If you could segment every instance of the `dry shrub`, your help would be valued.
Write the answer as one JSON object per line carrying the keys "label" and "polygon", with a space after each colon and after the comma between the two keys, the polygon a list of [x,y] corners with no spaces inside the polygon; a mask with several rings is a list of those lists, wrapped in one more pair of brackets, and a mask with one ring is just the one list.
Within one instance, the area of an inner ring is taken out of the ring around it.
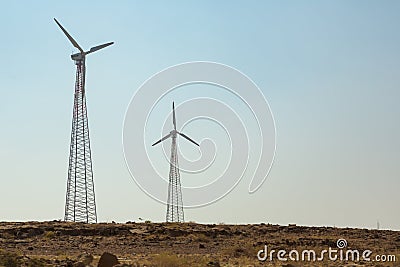
{"label": "dry shrub", "polygon": [[53,239],[55,237],[55,233],[52,231],[46,231],[44,234],[44,238],[49,239]]}
{"label": "dry shrub", "polygon": [[222,254],[224,254],[230,257],[236,258],[243,257],[247,257],[252,258],[256,257],[257,253],[259,249],[255,248],[251,243],[241,243],[243,244],[233,245],[235,246],[226,247]]}
{"label": "dry shrub", "polygon": [[188,237],[189,238],[193,241],[196,242],[201,242],[206,243],[211,241],[210,237],[209,237],[202,233],[191,233],[193,234],[189,234]]}
{"label": "dry shrub", "polygon": [[161,253],[163,254],[156,255],[153,260],[154,263],[156,267],[184,267],[189,266],[187,261],[183,258],[176,255],[172,255],[165,253]]}
{"label": "dry shrub", "polygon": [[20,266],[29,267],[44,267],[46,263],[43,259],[32,258],[16,255],[18,254],[2,251],[4,250],[0,250],[0,267],[22,267]]}
{"label": "dry shrub", "polygon": [[15,254],[10,253],[6,252],[0,251],[0,266],[11,267],[15,267],[19,266],[18,256]]}

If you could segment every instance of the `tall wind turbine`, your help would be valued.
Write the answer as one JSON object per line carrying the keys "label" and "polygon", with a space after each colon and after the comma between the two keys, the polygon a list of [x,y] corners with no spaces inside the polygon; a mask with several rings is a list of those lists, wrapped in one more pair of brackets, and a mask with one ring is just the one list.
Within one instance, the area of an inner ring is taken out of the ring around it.
{"label": "tall wind turbine", "polygon": [[172,139],[169,176],[168,197],[167,207],[166,222],[184,222],[184,217],[182,196],[179,169],[177,153],[177,146],[176,139],[178,134],[199,147],[199,144],[194,141],[186,135],[176,130],[176,119],[175,114],[174,101],[172,106],[173,112],[173,123],[174,129],[170,133],[159,140],[152,145],[154,146],[167,139],[171,137]]}
{"label": "tall wind turbine", "polygon": [[67,187],[65,210],[65,214],[64,221],[70,221],[92,223],[97,223],[97,216],[95,198],[92,164],[90,143],[88,122],[85,91],[85,59],[87,55],[113,44],[113,42],[111,42],[96,46],[85,52],[59,22],[54,18],[55,21],[73,45],[80,51],[70,56],[77,66],[76,75],[73,115],[71,137]]}

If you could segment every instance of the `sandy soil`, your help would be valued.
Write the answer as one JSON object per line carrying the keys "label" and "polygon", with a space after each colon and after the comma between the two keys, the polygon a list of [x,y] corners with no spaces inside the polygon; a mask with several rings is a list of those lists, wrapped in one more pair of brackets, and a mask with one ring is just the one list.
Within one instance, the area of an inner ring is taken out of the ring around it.
{"label": "sandy soil", "polygon": [[[90,266],[97,266],[99,259],[103,252],[108,252],[117,256],[122,266],[288,266],[400,266],[400,231],[395,231],[323,227],[303,227],[294,225],[284,226],[266,224],[238,225],[213,224],[209,225],[190,223],[157,223],[93,224],[54,222],[26,222],[22,223],[0,222],[0,266],[73,266],[87,255],[93,255],[94,259]],[[304,262],[300,259],[304,250],[316,250],[316,257],[320,257],[321,250],[338,249],[336,261],[329,260],[328,253],[324,254],[324,260],[309,261],[306,253]],[[360,261],[340,260],[340,250],[337,246],[337,239],[345,239],[348,245],[342,249],[344,256],[348,250],[358,250],[360,254]],[[268,246],[268,256],[271,250],[275,250],[272,261],[268,258],[264,261],[258,260],[256,253]],[[376,254],[385,257],[396,257],[395,262],[376,262]],[[296,249],[299,253],[299,261],[290,260],[288,253]],[[278,250],[285,250],[287,261],[278,261],[277,256]],[[362,260],[361,255],[366,250],[371,250],[370,261]]]}

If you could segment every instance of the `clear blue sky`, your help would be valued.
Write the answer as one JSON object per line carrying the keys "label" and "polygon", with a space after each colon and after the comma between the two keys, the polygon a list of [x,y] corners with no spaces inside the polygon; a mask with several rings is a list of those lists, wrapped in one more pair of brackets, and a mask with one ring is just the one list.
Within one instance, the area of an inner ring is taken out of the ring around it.
{"label": "clear blue sky", "polygon": [[400,171],[399,167],[400,151],[400,78],[400,2],[396,1],[170,1],[103,1],[93,2],[71,1],[61,3],[53,1],[30,2],[2,1],[0,22],[2,63],[0,67],[1,94],[0,115],[0,189],[0,220],[49,220],[63,218],[66,185],[75,67],[69,56],[75,50],[52,20],[57,17],[85,49],[112,40],[116,44],[87,58],[87,81],[89,117],[99,221],[119,221],[136,220],[140,217],[155,221],[164,221],[166,207],[148,197],[133,182],[125,165],[122,149],[122,124],[129,100],[140,85],[153,74],[169,66],[193,60],[214,61],[233,66],[246,74],[256,82],[268,100],[275,117],[277,129],[277,144],[276,159],[268,180],[256,194],[247,194],[248,182],[243,182],[228,196],[215,204],[203,208],[186,210],[186,220],[202,222],[249,223],[266,222],[284,224],[321,225],[375,228],[378,219],[381,227],[400,230]]}

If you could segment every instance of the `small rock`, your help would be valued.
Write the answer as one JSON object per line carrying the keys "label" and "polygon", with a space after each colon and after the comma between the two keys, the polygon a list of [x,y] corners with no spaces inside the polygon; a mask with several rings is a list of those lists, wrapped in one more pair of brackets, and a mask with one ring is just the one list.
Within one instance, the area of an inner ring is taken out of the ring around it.
{"label": "small rock", "polygon": [[112,267],[119,264],[118,260],[116,256],[110,253],[106,252],[104,252],[100,258],[98,265],[98,267]]}
{"label": "small rock", "polygon": [[205,247],[205,245],[203,244],[199,244],[199,248],[202,249],[206,248]]}

